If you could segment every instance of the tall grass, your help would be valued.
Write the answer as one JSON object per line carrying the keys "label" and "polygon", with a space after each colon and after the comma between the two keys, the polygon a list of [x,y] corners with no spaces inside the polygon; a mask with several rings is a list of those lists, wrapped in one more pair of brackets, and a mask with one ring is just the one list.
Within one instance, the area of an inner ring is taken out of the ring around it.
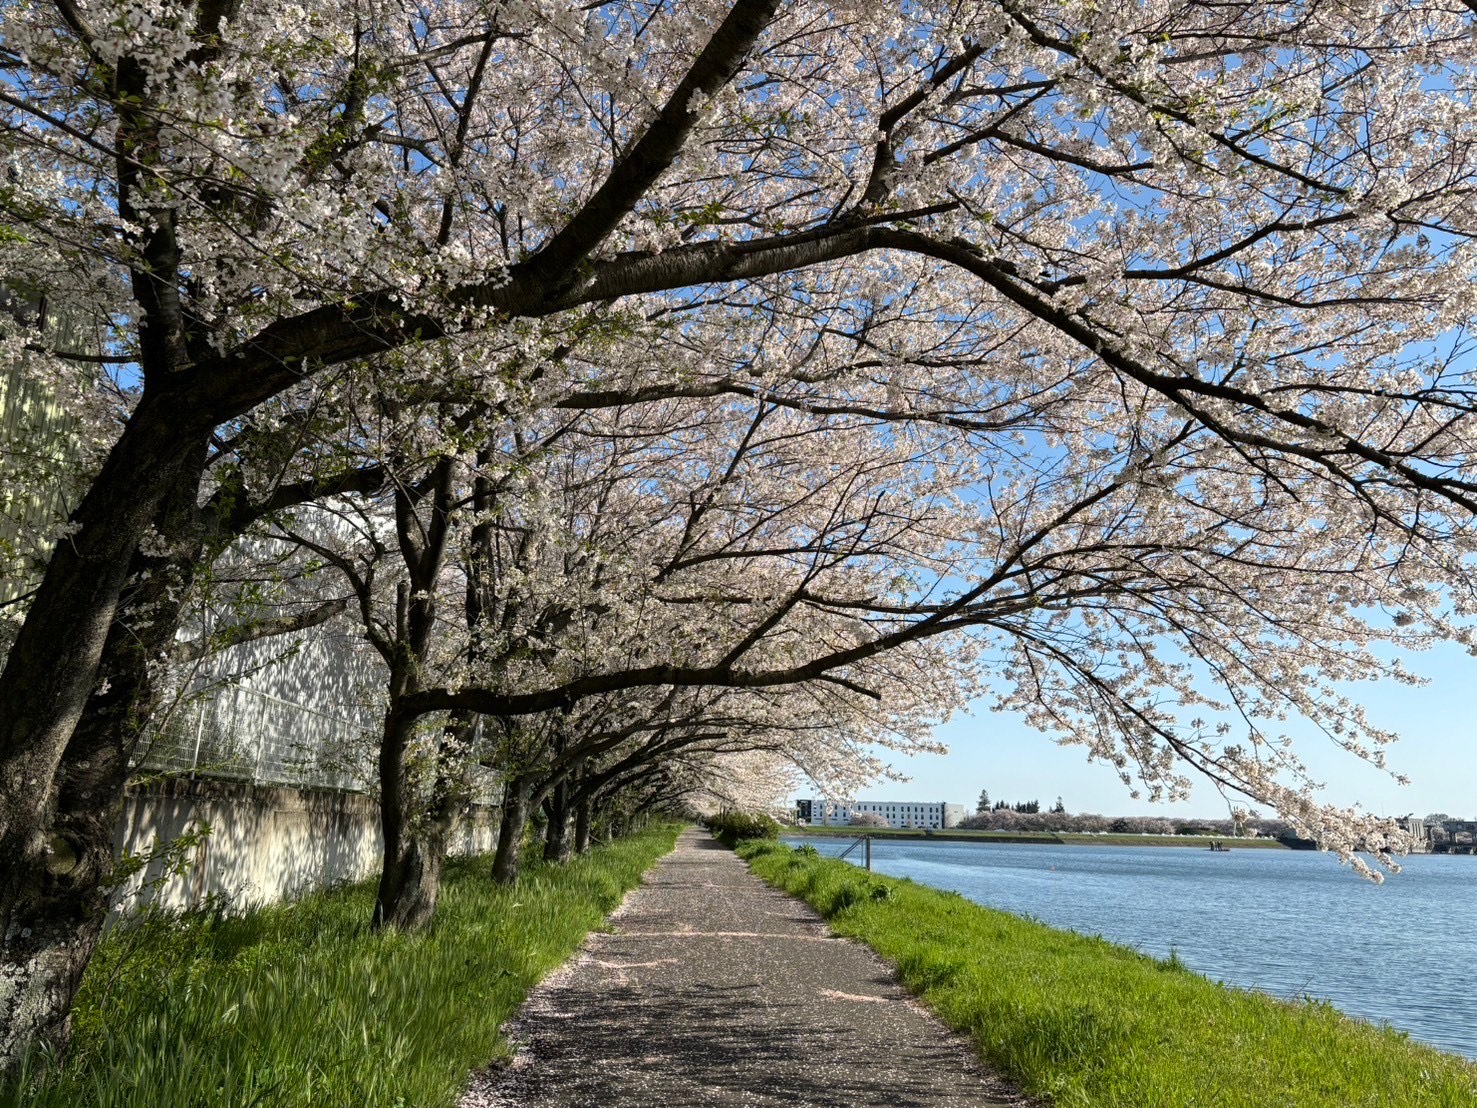
{"label": "tall grass", "polygon": [[367,933],[375,889],[366,883],[236,917],[199,913],[181,918],[154,918],[113,932],[102,944],[84,980],[75,1015],[72,1052],[64,1069],[28,1077],[0,1094],[0,1105],[51,1108],[430,1108],[455,1105],[470,1073],[507,1051],[498,1029],[535,982],[567,958],[654,861],[673,847],[676,829],[662,827],[621,840],[563,866],[534,866],[512,887],[498,887],[488,877],[486,860],[451,861],[434,926],[425,934]]}
{"label": "tall grass", "polygon": [[1348,1018],[1326,1003],[1291,1003],[1217,984],[1186,970],[1176,955],[1160,961],[1102,940],[1054,929],[907,881],[868,875],[852,866],[767,842],[740,846],[756,874],[808,902],[829,919],[834,932],[862,940],[897,967],[902,980],[952,1027],[972,1036],[982,1057],[1028,1090],[1063,1108],[1469,1108],[1477,1103],[1477,1068],[1461,1059],[1412,1042],[1402,1033]]}

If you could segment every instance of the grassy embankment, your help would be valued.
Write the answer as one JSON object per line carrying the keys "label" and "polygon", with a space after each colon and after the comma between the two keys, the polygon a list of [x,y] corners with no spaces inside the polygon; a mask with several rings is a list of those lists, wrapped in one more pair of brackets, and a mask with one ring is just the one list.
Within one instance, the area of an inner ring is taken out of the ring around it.
{"label": "grassy embankment", "polygon": [[1274,838],[1235,838],[1219,835],[1202,836],[1156,835],[1106,832],[1101,834],[1042,832],[1006,832],[951,829],[931,832],[918,829],[872,829],[841,827],[787,827],[783,829],[783,834],[830,838],[856,838],[865,833],[875,838],[924,839],[935,841],[959,841],[1007,844],[1186,847],[1207,849],[1212,842],[1222,843],[1234,849],[1289,849]]}
{"label": "grassy embankment", "polygon": [[750,842],[738,848],[756,874],[816,907],[839,934],[860,939],[897,967],[902,980],[953,1028],[971,1035],[986,1061],[1058,1108],[1468,1108],[1477,1103],[1477,1068],[1454,1056],[1412,1043],[1403,1034],[1346,1017],[1325,1003],[1291,1003],[1217,984],[1185,969],[1176,959],[1159,961],[1104,940],[1057,930],[904,880],[873,876],[849,865],[769,842]]}
{"label": "grassy embankment", "polygon": [[496,886],[487,875],[487,859],[452,860],[433,928],[425,934],[367,933],[374,887],[367,882],[236,917],[200,914],[117,929],[105,940],[88,971],[76,1012],[72,1054],[66,1069],[31,1088],[0,1093],[0,1104],[56,1108],[434,1108],[456,1104],[471,1072],[507,1052],[498,1028],[540,978],[563,962],[675,841],[675,827],[632,835],[563,866],[534,866],[512,887]]}

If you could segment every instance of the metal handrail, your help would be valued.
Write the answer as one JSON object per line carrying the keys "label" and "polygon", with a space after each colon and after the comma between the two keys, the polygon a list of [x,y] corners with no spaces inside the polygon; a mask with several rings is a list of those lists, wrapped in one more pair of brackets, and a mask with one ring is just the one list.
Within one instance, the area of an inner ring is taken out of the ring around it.
{"label": "metal handrail", "polygon": [[869,834],[864,834],[849,845],[837,856],[837,860],[843,860],[859,845],[864,846],[864,866],[869,873],[872,869],[871,846],[873,837]]}

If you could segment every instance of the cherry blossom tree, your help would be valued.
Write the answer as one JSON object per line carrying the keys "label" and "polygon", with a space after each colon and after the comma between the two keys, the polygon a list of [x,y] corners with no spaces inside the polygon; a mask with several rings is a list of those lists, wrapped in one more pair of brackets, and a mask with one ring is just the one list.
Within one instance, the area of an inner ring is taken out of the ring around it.
{"label": "cherry blossom tree", "polygon": [[[1052,414],[1038,429],[1016,423],[996,445],[1058,463],[979,479],[968,573],[931,561],[900,584],[810,597],[791,578],[769,597],[774,622],[751,642],[684,637],[692,657],[550,677],[538,687],[414,694],[416,707],[528,714],[620,688],[851,680],[846,668],[939,634],[991,627],[1006,633],[1000,700],[1171,790],[1176,757],[1268,802],[1347,850],[1360,824],[1271,772],[1298,769],[1259,722],[1284,710],[1309,711],[1356,751],[1366,742],[1363,719],[1318,682],[1379,672],[1365,645],[1384,627],[1358,613],[1387,604],[1398,643],[1457,633],[1473,496],[1463,327],[1472,308],[1472,12],[1464,5],[981,2],[964,6],[705,2],[652,11],[645,5],[439,3],[429,8],[58,1],[0,6],[0,146],[7,160],[4,281],[103,321],[102,353],[56,344],[44,328],[6,325],[5,363],[52,384],[117,367],[121,399],[90,448],[101,460],[54,548],[0,676],[0,920],[6,931],[1,1055],[10,1063],[33,1037],[65,1038],[65,1012],[97,931],[97,846],[122,786],[118,739],[149,701],[149,664],[170,640],[195,568],[248,497],[228,492],[237,426],[260,423],[287,441],[299,398],[374,358],[443,400],[478,380],[482,396],[544,388],[563,361],[488,359],[488,347],[551,351],[588,329],[665,328],[666,349],[706,354],[674,377],[643,352],[626,364],[584,361],[588,403],[677,391],[787,406],[902,411],[961,432],[1004,405]],[[787,658],[781,644],[799,610],[833,628],[864,621],[872,637]],[[1183,722],[1152,691],[1167,684],[1178,702],[1227,709],[1238,743]],[[770,342],[689,321],[718,304]],[[977,383],[966,412],[935,379]],[[868,329],[869,305],[897,306],[895,327]],[[1187,666],[1231,693],[1193,694]],[[355,469],[296,492],[374,479]]]}
{"label": "cherry blossom tree", "polygon": [[[776,627],[765,599],[796,573],[812,586],[889,571],[885,550],[902,554],[919,509],[882,511],[878,504],[888,494],[920,501],[939,479],[925,476],[914,446],[899,446],[886,423],[842,424],[747,400],[720,408],[681,399],[607,411],[587,409],[476,423],[479,444],[463,460],[447,452],[404,467],[386,462],[387,492],[356,507],[354,524],[326,542],[290,530],[282,534],[343,571],[358,599],[366,634],[385,660],[392,679],[380,757],[386,852],[380,918],[400,926],[423,923],[433,909],[441,849],[410,834],[412,824],[435,829],[451,814],[415,813],[406,761],[417,718],[427,711],[417,695],[435,675],[490,691],[541,690],[558,674],[626,668],[651,695],[635,696],[618,681],[600,697],[573,697],[525,712],[479,712],[484,749],[463,752],[495,767],[505,778],[502,833],[494,873],[506,881],[516,872],[524,822],[540,804],[549,808],[550,856],[566,856],[570,821],[579,805],[611,791],[612,781],[683,753],[768,749],[798,758],[821,730],[851,752],[865,739],[914,749],[926,744],[926,719],[959,703],[967,662],[919,645],[864,665],[866,688],[821,674],[792,711],[784,695],[714,698],[642,682],[648,657],[672,658],[720,643],[744,653]],[[446,625],[447,590],[466,593],[465,628]],[[799,487],[786,475],[816,472],[824,459],[832,474],[826,482]],[[791,622],[783,636],[834,635],[836,629]],[[452,752],[443,749],[430,759],[435,780]],[[392,591],[382,581],[389,563],[401,585]],[[447,584],[453,563],[466,582]],[[475,709],[456,705],[469,724]]]}

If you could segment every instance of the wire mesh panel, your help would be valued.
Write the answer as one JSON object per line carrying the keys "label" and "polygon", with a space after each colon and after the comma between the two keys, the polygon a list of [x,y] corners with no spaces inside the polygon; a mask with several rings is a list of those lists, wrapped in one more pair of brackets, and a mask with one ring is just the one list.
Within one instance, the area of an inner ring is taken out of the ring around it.
{"label": "wire mesh panel", "polygon": [[[260,784],[374,792],[375,755],[383,722],[379,713],[365,706],[306,706],[245,686],[225,685],[182,699],[173,710],[161,715],[156,731],[136,758],[137,771],[247,780]],[[468,799],[475,804],[496,804],[501,796],[501,774],[483,765],[475,750],[466,752],[458,770]],[[437,722],[426,721],[427,736],[434,740]]]}
{"label": "wire mesh panel", "polygon": [[324,708],[293,703],[247,687],[228,685],[189,699],[172,711],[138,760],[138,769],[250,780],[254,783],[363,790],[367,784],[364,761],[379,727],[374,714],[359,707]]}

